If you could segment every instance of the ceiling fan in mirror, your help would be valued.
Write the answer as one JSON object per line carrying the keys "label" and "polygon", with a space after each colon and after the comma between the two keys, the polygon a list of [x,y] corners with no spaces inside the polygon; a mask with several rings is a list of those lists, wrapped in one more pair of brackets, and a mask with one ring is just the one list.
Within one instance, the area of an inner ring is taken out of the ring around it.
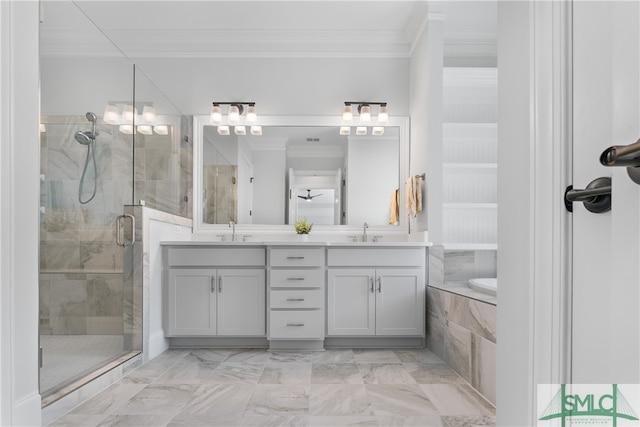
{"label": "ceiling fan in mirror", "polygon": [[322,195],[322,193],[314,195],[311,195],[311,189],[307,189],[307,195],[305,196],[298,195],[298,197],[309,202],[314,198]]}

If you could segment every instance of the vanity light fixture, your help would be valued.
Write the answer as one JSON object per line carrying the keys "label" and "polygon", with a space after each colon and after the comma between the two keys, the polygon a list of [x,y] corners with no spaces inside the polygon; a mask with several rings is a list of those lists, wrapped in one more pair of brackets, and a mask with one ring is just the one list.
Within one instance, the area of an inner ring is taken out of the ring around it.
{"label": "vanity light fixture", "polygon": [[[342,116],[342,125],[340,128],[340,135],[349,136],[351,132],[350,126],[354,124],[353,105],[357,105],[357,111],[359,115],[359,119],[356,128],[356,135],[367,135],[367,126],[373,126],[372,131],[372,135],[384,135],[384,126],[388,124],[389,120],[387,102],[352,101],[345,101]],[[373,123],[371,105],[378,107],[377,123]]]}
{"label": "vanity light fixture", "polygon": [[[109,101],[104,110],[103,120],[106,124],[119,126],[119,132],[129,135],[135,133],[146,135],[153,135],[154,132],[159,135],[168,135],[168,125],[157,124],[157,114],[152,102],[147,101],[143,102],[136,102],[135,105],[127,102]],[[142,114],[138,115],[138,111],[142,111]]]}
{"label": "vanity light fixture", "polygon": [[[210,123],[215,126],[218,126],[218,133],[221,135],[230,135],[229,126],[234,126],[234,133],[237,135],[247,135],[247,130],[245,125],[251,125],[251,135],[262,135],[262,130],[261,126],[257,125],[257,115],[255,106],[255,102],[221,102],[213,101],[210,116]],[[223,124],[224,120],[221,105],[229,105],[227,113],[226,124]],[[246,112],[243,123],[242,117],[246,110]]]}

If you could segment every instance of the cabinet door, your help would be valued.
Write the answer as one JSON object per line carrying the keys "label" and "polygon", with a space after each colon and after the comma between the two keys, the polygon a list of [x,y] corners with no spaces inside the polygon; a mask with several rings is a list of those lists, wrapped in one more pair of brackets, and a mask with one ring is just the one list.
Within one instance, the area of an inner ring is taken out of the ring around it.
{"label": "cabinet door", "polygon": [[367,336],[375,334],[375,300],[374,285],[375,269],[328,269],[328,302],[327,306],[328,326],[327,335]]}
{"label": "cabinet door", "polygon": [[423,269],[378,269],[376,280],[376,334],[389,336],[410,335],[415,336],[424,334],[425,314],[425,275]]}
{"label": "cabinet door", "polygon": [[216,298],[215,285],[216,269],[169,269],[169,275],[167,309],[167,336],[193,336],[216,335]]}
{"label": "cabinet door", "polygon": [[217,306],[218,314],[217,318],[218,330],[218,335],[247,336],[266,336],[265,320],[266,306],[266,298],[265,271],[248,269],[218,269],[218,299]]}

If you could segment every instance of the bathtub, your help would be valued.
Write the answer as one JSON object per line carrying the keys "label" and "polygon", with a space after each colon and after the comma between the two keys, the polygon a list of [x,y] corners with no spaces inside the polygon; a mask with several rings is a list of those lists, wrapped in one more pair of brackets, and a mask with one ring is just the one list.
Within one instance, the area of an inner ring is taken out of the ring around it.
{"label": "bathtub", "polygon": [[496,296],[497,294],[497,278],[473,278],[468,281],[468,285],[471,289],[491,295]]}

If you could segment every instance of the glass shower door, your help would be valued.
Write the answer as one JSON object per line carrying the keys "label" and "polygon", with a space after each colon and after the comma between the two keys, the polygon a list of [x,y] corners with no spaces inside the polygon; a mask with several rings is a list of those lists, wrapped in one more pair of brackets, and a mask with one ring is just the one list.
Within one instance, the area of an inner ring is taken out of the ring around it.
{"label": "glass shower door", "polygon": [[[123,213],[123,206],[133,202],[134,152],[133,117],[126,116],[126,106],[134,106],[134,65],[114,47],[72,1],[44,2],[46,20],[41,25],[41,129],[40,287],[40,339],[41,353],[40,388],[45,406],[100,374],[109,367],[136,354],[142,344],[131,339],[134,320],[131,285],[124,280],[125,252],[116,242],[116,218]],[[91,51],[77,50],[78,46],[54,36],[62,29],[76,32],[91,42]],[[104,114],[110,104],[121,108],[117,124]]]}

